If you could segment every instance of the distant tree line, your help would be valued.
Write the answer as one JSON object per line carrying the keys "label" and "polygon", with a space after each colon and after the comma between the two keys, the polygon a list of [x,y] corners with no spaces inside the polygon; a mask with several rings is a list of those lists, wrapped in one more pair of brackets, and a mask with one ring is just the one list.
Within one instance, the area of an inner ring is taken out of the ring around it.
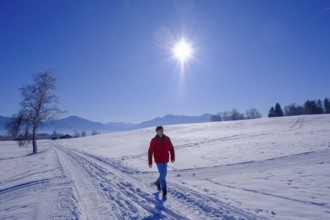
{"label": "distant tree line", "polygon": [[[74,133],[73,137],[76,138],[82,137],[86,137],[87,135],[86,131],[84,129],[81,133],[75,130]],[[93,129],[91,133],[91,135],[96,135],[101,134],[99,132],[94,129]]]}
{"label": "distant tree line", "polygon": [[[89,135],[87,133],[84,129],[80,134],[78,131],[74,131],[73,134],[74,135],[59,133],[58,134],[55,130],[52,134],[44,133],[40,133],[36,134],[36,139],[39,140],[45,140],[54,139],[52,140],[61,139],[74,138],[85,137]],[[24,140],[24,134],[19,134],[14,137],[10,135],[0,135],[0,141],[10,141],[14,140],[19,141]],[[95,129],[91,131],[90,135],[95,135],[102,134]]]}
{"label": "distant tree line", "polygon": [[272,117],[291,116],[298,115],[319,114],[329,114],[330,112],[330,99],[328,98],[323,99],[323,103],[321,99],[315,100],[307,100],[304,104],[303,106],[293,103],[284,107],[284,112],[282,109],[280,104],[276,103],[275,107],[271,107],[269,111],[268,117]]}
{"label": "distant tree line", "polygon": [[211,120],[212,122],[219,121],[230,121],[239,120],[254,119],[261,118],[262,116],[262,114],[255,108],[251,108],[244,113],[240,113],[237,109],[233,109],[232,111],[228,111],[220,112],[214,115],[212,115]]}
{"label": "distant tree line", "polygon": [[[24,134],[19,134],[14,137],[11,135],[0,135],[0,141],[13,141],[11,140],[20,141],[25,140],[25,138]],[[39,140],[44,140],[51,139],[52,136],[50,134],[44,133],[37,133],[36,135],[36,139]]]}
{"label": "distant tree line", "polygon": [[12,136],[10,135],[0,135],[0,141],[6,141],[13,140]]}

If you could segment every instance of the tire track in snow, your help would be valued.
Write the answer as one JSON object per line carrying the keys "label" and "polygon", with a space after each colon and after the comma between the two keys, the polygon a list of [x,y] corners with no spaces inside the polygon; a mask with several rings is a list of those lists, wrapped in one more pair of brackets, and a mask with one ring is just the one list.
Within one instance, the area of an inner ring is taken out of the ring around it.
{"label": "tire track in snow", "polygon": [[[265,136],[270,135],[273,133],[267,132],[254,135],[256,134],[233,134],[233,135],[216,138],[211,139],[207,139],[200,141],[182,144],[180,145],[176,145],[175,148],[176,151],[183,150],[187,148],[191,149],[194,148],[198,148],[205,145],[212,144],[217,144],[217,143],[221,144],[226,141],[231,141],[239,139],[241,139],[249,137],[249,138]],[[145,158],[147,155],[147,153],[143,153],[139,154],[126,156],[120,157],[125,160],[133,158],[135,159],[138,158]]]}
{"label": "tire track in snow", "polygon": [[295,122],[290,126],[290,130],[294,130],[303,129],[305,118],[304,116],[298,116]]}
{"label": "tire track in snow", "polygon": [[77,162],[70,157],[67,153],[60,148],[56,147],[56,151],[58,155],[60,162],[66,175],[70,177],[74,184],[75,189],[77,196],[77,203],[80,209],[79,212],[79,218],[84,219],[105,219],[108,217],[116,218],[115,214],[108,211],[109,206],[105,206],[105,204],[99,201],[106,201],[95,187],[93,181]]}
{"label": "tire track in snow", "polygon": [[189,189],[178,184],[171,182],[170,185],[174,187],[170,189],[169,193],[171,197],[175,198],[175,203],[178,203],[178,205],[182,205],[188,209],[189,211],[185,214],[193,219],[201,219],[205,218],[212,219],[240,219],[238,220],[247,219],[251,220],[254,219],[258,219],[258,217],[252,214],[231,206],[227,205],[221,201],[217,199],[200,193],[191,189]]}
{"label": "tire track in snow", "polygon": [[287,197],[287,196],[272,194],[273,193],[262,192],[257,190],[244,188],[240,187],[231,186],[231,185],[224,184],[217,182],[214,181],[209,179],[210,180],[205,180],[217,185],[218,185],[229,188],[234,189],[260,194],[267,196],[274,197],[280,199],[289,200],[295,202],[297,202],[305,204],[318,206],[328,208],[330,208],[330,207],[325,204],[327,203],[320,203],[316,202],[306,201],[301,200]]}
{"label": "tire track in snow", "polygon": [[[82,171],[88,174],[94,181],[94,190],[101,192],[105,197],[108,204],[108,209],[111,209],[115,219],[141,219],[140,216],[153,216],[171,219],[184,219],[184,217],[166,208],[159,209],[159,207],[154,208],[150,205],[156,202],[152,195],[144,192],[139,188],[135,187],[130,183],[126,181],[124,177],[117,173],[117,175],[111,172],[113,170],[108,167],[106,169],[98,164],[99,161],[93,162],[97,159],[91,157],[63,147],[56,146],[76,161],[77,165],[83,167]],[[94,201],[103,200],[100,198],[94,198]],[[105,218],[100,219],[109,219],[109,215]],[[165,213],[161,215],[160,210]],[[93,219],[95,213],[92,213]],[[96,211],[99,207],[95,207]]]}
{"label": "tire track in snow", "polygon": [[310,205],[327,209],[329,209],[330,207],[327,203],[322,201],[318,202],[311,200],[303,199],[299,199],[279,192],[278,194],[273,192],[262,189],[245,188],[240,186],[236,186],[232,184],[226,184],[222,183],[217,180],[213,180],[212,177],[213,173],[217,173],[222,174],[217,177],[225,178],[232,173],[240,172],[243,173],[248,173],[257,171],[260,172],[268,171],[275,168],[278,169],[282,169],[288,167],[296,167],[298,163],[301,166],[307,166],[315,164],[319,164],[328,163],[328,160],[324,160],[324,158],[330,158],[330,149],[325,149],[323,150],[306,152],[287,156],[277,157],[259,161],[254,161],[247,163],[242,163],[232,164],[215,167],[209,167],[194,169],[189,169],[177,171],[172,171],[170,175],[173,177],[180,175],[186,178],[205,180],[215,185],[231,189],[242,191],[253,194],[256,194],[268,197],[269,200],[274,199],[278,199],[284,202],[289,201],[306,205]]}
{"label": "tire track in snow", "polygon": [[[93,169],[88,171],[90,174],[95,173],[100,181],[100,187],[106,192],[112,192],[108,194],[111,198],[111,200],[116,200],[117,197],[121,196],[126,199],[119,201],[114,201],[125,207],[134,213],[139,211],[139,206],[153,215],[151,216],[172,219],[203,219],[207,218],[226,219],[257,219],[257,217],[252,214],[231,206],[225,204],[219,200],[181,186],[177,184],[171,183],[174,187],[169,190],[170,201],[166,203],[166,207],[163,206],[156,201],[156,195],[151,197],[150,187],[145,187],[151,183],[143,184],[143,178],[141,173],[137,175],[132,171],[127,171],[130,169],[124,167],[117,162],[110,161],[90,154],[71,149],[65,147],[64,150],[73,157],[81,161],[82,164],[86,164]],[[111,181],[104,175],[108,172],[114,174]],[[155,208],[149,205],[154,204]],[[126,213],[127,217],[130,213]]]}

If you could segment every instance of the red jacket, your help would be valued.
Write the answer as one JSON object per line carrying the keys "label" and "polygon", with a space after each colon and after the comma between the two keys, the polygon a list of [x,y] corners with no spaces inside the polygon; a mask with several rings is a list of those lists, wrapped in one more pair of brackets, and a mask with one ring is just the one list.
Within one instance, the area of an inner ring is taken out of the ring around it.
{"label": "red jacket", "polygon": [[150,146],[148,152],[148,160],[149,164],[152,164],[152,156],[154,153],[154,158],[156,163],[165,163],[169,162],[169,151],[171,155],[171,161],[174,161],[175,159],[175,155],[174,148],[170,139],[168,136],[163,135],[163,136],[161,139],[157,134],[151,141]]}

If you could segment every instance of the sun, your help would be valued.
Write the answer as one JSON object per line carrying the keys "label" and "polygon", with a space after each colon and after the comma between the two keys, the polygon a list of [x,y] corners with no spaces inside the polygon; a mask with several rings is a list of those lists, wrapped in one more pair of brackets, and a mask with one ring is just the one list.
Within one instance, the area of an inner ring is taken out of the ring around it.
{"label": "sun", "polygon": [[183,64],[189,59],[192,57],[193,51],[191,44],[184,39],[179,40],[181,41],[176,42],[176,43],[173,48],[173,54],[175,58],[179,60],[181,64]]}

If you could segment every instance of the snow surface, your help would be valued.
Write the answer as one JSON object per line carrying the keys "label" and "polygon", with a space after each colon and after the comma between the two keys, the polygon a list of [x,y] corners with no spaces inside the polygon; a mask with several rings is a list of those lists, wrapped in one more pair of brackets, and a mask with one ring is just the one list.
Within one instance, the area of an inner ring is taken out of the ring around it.
{"label": "snow surface", "polygon": [[176,151],[176,162],[169,165],[168,179],[168,198],[164,201],[151,183],[157,178],[157,171],[154,165],[151,170],[147,164],[147,152],[151,138],[155,135],[154,128],[150,128],[74,139],[38,142],[40,154],[32,155],[32,148],[18,148],[15,142],[0,142],[0,219],[330,219],[330,115],[315,115],[228,122],[207,123],[165,126],[165,134],[171,137]]}

